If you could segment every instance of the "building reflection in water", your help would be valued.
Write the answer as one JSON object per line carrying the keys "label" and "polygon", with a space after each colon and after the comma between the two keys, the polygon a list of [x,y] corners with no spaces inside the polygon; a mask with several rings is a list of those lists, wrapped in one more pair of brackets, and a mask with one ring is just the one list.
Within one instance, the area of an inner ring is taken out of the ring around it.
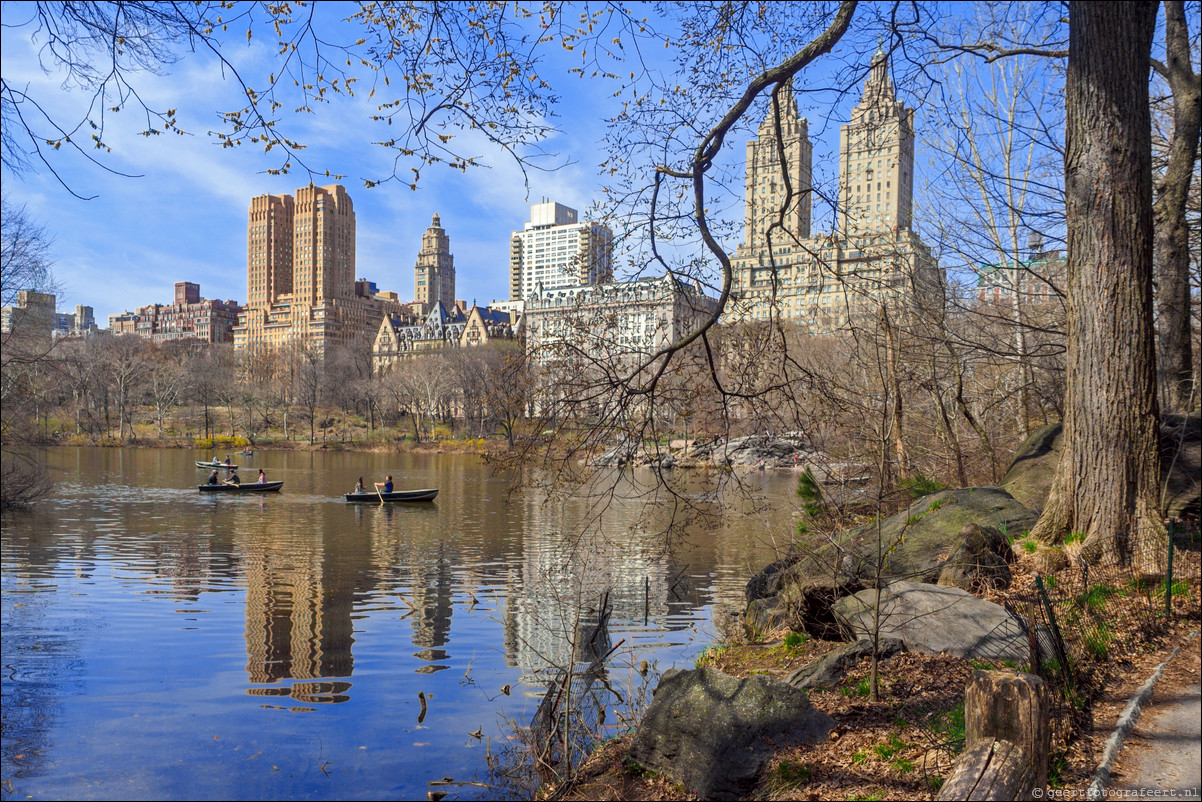
{"label": "building reflection in water", "polygon": [[253,687],[247,691],[252,695],[287,698],[308,704],[336,703],[348,701],[354,664],[352,653],[355,590],[367,579],[366,550],[326,544],[327,533],[338,528],[324,525],[305,532],[292,532],[270,518],[270,512],[248,509],[245,532],[256,532],[243,537],[239,546],[247,588],[245,610],[248,679],[253,683],[275,687]]}

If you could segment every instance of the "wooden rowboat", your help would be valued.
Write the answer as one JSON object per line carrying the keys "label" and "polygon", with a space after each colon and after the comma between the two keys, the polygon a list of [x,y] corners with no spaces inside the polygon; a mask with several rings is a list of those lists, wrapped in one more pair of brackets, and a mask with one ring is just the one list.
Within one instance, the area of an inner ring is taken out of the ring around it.
{"label": "wooden rowboat", "polygon": [[218,463],[197,461],[195,464],[199,468],[203,468],[212,469],[212,468],[233,470],[238,468],[239,466],[235,464]]}
{"label": "wooden rowboat", "polygon": [[402,491],[395,491],[391,493],[383,493],[369,492],[344,494],[347,502],[367,502],[371,503],[390,502],[426,502],[433,501],[440,491],[437,487],[432,489],[426,489]]}
{"label": "wooden rowboat", "polygon": [[257,483],[246,483],[234,485],[222,484],[205,484],[197,486],[200,492],[278,492],[282,487],[284,481],[273,481],[275,482]]}

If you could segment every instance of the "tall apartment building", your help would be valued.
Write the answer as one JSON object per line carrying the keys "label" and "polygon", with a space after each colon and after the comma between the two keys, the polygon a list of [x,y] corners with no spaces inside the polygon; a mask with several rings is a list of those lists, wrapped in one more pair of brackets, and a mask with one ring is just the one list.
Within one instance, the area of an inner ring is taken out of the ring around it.
{"label": "tall apartment building", "polygon": [[568,287],[541,288],[526,298],[524,322],[527,354],[539,365],[567,364],[570,370],[580,362],[599,361],[611,366],[617,364],[629,365],[653,354],[689,333],[716,308],[716,300],[707,295],[698,283],[685,284],[669,274],[660,277]]}
{"label": "tall apartment building", "polygon": [[912,202],[914,139],[914,112],[897,99],[887,68],[886,56],[878,50],[871,61],[871,70],[860,101],[852,110],[850,122],[840,127],[839,229],[845,238],[910,229],[912,219]]}
{"label": "tall apartment building", "polygon": [[[746,154],[744,246],[752,251],[767,248],[769,234],[778,246],[809,237],[811,225],[812,165],[812,146],[808,134],[808,121],[799,115],[790,84],[779,93],[779,118],[771,104],[757,131],[757,138],[747,143]],[[774,231],[772,227],[780,220],[780,207],[790,198],[784,217],[783,227]],[[781,170],[782,151],[787,169]],[[776,134],[779,123],[780,137]]]}
{"label": "tall apartment building", "polygon": [[510,302],[521,301],[541,286],[545,290],[561,287],[596,284],[612,279],[612,233],[608,227],[596,222],[578,221],[578,211],[555,202],[545,201],[531,206],[530,221],[525,224],[523,230],[512,232],[510,243]]}
{"label": "tall apartment building", "polygon": [[21,290],[16,293],[16,306],[6,306],[0,309],[0,333],[40,339],[51,337],[56,324],[56,295],[32,290]]}
{"label": "tall apartment building", "polygon": [[376,294],[370,281],[356,281],[356,219],[352,201],[342,185],[300,187],[293,195],[264,195],[253,198],[249,209],[247,235],[247,306],[234,330],[235,348],[278,347],[288,343],[302,343],[323,353],[330,347],[371,340],[390,301]]}
{"label": "tall apartment building", "polygon": [[[852,110],[850,122],[840,128],[838,231],[810,235],[808,207],[802,210],[800,200],[807,199],[811,172],[805,123],[789,93],[781,92],[780,126],[787,158],[784,169],[769,155],[776,150],[777,117],[771,107],[748,150],[745,235],[732,260],[735,302],[728,307],[726,321],[786,320],[818,333],[836,331],[855,319],[877,314],[882,304],[910,305],[918,294],[934,291],[939,273],[930,252],[911,229],[914,143],[913,111],[897,100],[884,53],[877,50],[860,101]],[[785,184],[786,173],[799,204],[789,207],[784,227],[769,231],[785,199],[780,190]]]}
{"label": "tall apartment building", "polygon": [[454,258],[450,251],[449,238],[440,224],[439,214],[434,214],[431,223],[422,238],[422,243],[415,267],[415,282],[414,297],[415,303],[421,304],[421,314],[428,314],[440,301],[447,310],[455,306],[455,275]]}

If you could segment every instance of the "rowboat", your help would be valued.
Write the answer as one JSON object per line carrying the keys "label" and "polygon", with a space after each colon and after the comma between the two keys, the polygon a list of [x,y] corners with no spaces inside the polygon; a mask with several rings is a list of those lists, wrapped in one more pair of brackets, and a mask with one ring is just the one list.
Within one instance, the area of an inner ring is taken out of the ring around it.
{"label": "rowboat", "polygon": [[350,493],[344,495],[347,502],[424,502],[433,501],[440,491],[437,487],[432,489],[426,489],[402,491],[396,491],[389,493]]}
{"label": "rowboat", "polygon": [[275,482],[257,483],[245,483],[233,485],[223,484],[203,484],[198,486],[199,492],[278,492],[282,487],[284,481],[273,481]]}
{"label": "rowboat", "polygon": [[237,469],[239,466],[235,464],[218,463],[197,461],[195,464],[199,468]]}

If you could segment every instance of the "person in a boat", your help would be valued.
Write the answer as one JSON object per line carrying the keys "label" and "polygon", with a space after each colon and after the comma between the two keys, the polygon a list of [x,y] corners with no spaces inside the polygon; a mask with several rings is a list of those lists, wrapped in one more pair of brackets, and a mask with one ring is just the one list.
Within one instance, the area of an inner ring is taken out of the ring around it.
{"label": "person in a boat", "polygon": [[215,468],[210,475],[207,484],[211,485],[215,485],[219,484],[218,472]]}
{"label": "person in a boat", "polygon": [[231,471],[230,477],[226,480],[225,484],[230,485],[240,485],[241,481],[236,469]]}
{"label": "person in a boat", "polygon": [[228,454],[225,460],[225,465],[228,466],[232,465],[231,457]]}
{"label": "person in a boat", "polygon": [[354,489],[352,492],[355,494],[361,494],[365,493],[365,490],[362,475],[358,479]]}
{"label": "person in a boat", "polygon": [[261,485],[267,483],[267,481],[264,470],[261,467],[258,472],[258,476],[257,483]]}
{"label": "person in a boat", "polygon": [[393,493],[393,480],[391,475],[386,475],[384,483],[374,483],[375,488],[382,488],[383,493]]}

